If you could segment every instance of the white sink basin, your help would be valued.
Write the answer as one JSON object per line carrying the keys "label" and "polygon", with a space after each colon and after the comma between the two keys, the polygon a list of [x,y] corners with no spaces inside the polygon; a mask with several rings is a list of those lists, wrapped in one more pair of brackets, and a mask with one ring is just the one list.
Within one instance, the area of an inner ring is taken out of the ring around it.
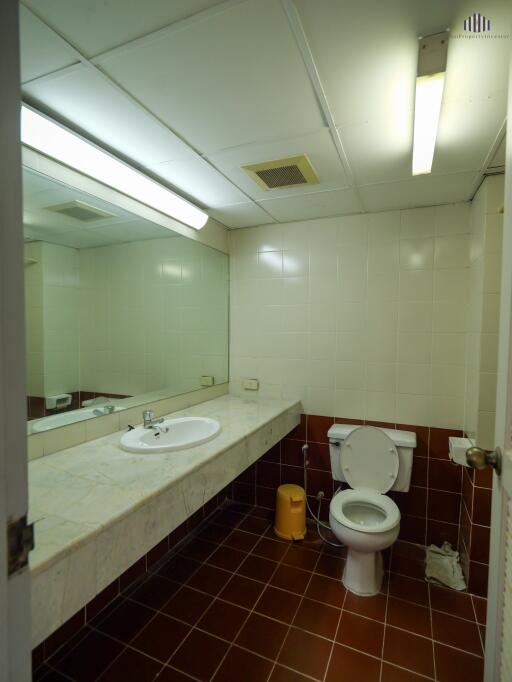
{"label": "white sink basin", "polygon": [[195,417],[181,417],[183,418],[168,419],[152,428],[146,428],[140,426],[124,434],[120,440],[121,448],[129,452],[148,453],[170,452],[189,448],[204,443],[214,438],[220,433],[221,429],[220,423],[211,418]]}

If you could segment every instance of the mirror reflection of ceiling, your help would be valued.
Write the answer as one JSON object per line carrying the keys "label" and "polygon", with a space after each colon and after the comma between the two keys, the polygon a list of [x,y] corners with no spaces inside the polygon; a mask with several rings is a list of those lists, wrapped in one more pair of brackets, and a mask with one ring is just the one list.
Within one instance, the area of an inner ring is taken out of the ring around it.
{"label": "mirror reflection of ceiling", "polygon": [[42,241],[78,249],[95,247],[128,242],[177,236],[173,231],[138,217],[114,205],[43,175],[23,168],[23,220],[25,241]]}
{"label": "mirror reflection of ceiling", "polygon": [[[332,0],[148,0],[141,3],[122,0],[22,0],[21,25],[23,96],[29,103],[57,117],[149,171],[231,228],[335,215],[470,200],[504,132],[509,41],[501,38],[477,41],[459,39],[465,18],[476,10],[471,0],[365,0],[350,3]],[[411,177],[412,133],[418,37],[447,29],[451,29],[446,85],[432,174]],[[306,153],[320,179],[318,184],[264,191],[240,167]],[[510,33],[510,0],[487,0],[480,9],[490,18],[493,35]]]}

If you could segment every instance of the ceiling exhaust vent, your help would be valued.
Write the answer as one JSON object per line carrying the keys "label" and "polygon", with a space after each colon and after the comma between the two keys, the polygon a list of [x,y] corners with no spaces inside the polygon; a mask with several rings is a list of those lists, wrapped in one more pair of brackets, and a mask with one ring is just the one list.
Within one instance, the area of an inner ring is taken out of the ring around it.
{"label": "ceiling exhaust vent", "polygon": [[75,200],[70,202],[46,207],[45,210],[64,215],[66,216],[82,222],[90,222],[100,220],[107,218],[114,217],[114,214],[108,212],[78,200]]}
{"label": "ceiling exhaust vent", "polygon": [[262,188],[266,190],[279,188],[294,187],[309,184],[317,184],[319,179],[310,162],[306,155],[291,157],[252,165],[242,166],[243,170]]}

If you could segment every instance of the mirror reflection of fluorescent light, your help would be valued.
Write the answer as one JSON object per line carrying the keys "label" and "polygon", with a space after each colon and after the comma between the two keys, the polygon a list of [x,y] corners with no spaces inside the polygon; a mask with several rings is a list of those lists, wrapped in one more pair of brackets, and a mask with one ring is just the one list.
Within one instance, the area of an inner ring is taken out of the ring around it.
{"label": "mirror reflection of fluorescent light", "polygon": [[412,175],[431,173],[432,165],[443,94],[445,73],[437,73],[432,75],[418,77],[416,81],[416,89],[414,123],[413,154]]}
{"label": "mirror reflection of fluorescent light", "polygon": [[39,151],[94,179],[135,199],[199,231],[206,223],[209,217],[206,213],[173,192],[98,147],[27,106],[23,104],[21,112],[21,139],[22,143]]}

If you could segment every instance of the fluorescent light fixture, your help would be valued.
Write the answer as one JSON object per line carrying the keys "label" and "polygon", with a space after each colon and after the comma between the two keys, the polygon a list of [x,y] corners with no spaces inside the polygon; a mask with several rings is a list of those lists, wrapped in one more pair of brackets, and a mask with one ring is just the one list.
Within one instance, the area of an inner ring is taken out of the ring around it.
{"label": "fluorescent light fixture", "polygon": [[431,172],[432,165],[438,127],[445,80],[445,73],[441,72],[431,75],[421,76],[416,79],[416,87],[414,121],[413,153],[412,170],[412,175],[426,174]]}
{"label": "fluorescent light fixture", "polygon": [[25,105],[21,107],[21,139],[22,143],[37,150],[98,181],[131,197],[199,231],[206,223],[209,217],[206,213],[176,194],[80,136]]}

